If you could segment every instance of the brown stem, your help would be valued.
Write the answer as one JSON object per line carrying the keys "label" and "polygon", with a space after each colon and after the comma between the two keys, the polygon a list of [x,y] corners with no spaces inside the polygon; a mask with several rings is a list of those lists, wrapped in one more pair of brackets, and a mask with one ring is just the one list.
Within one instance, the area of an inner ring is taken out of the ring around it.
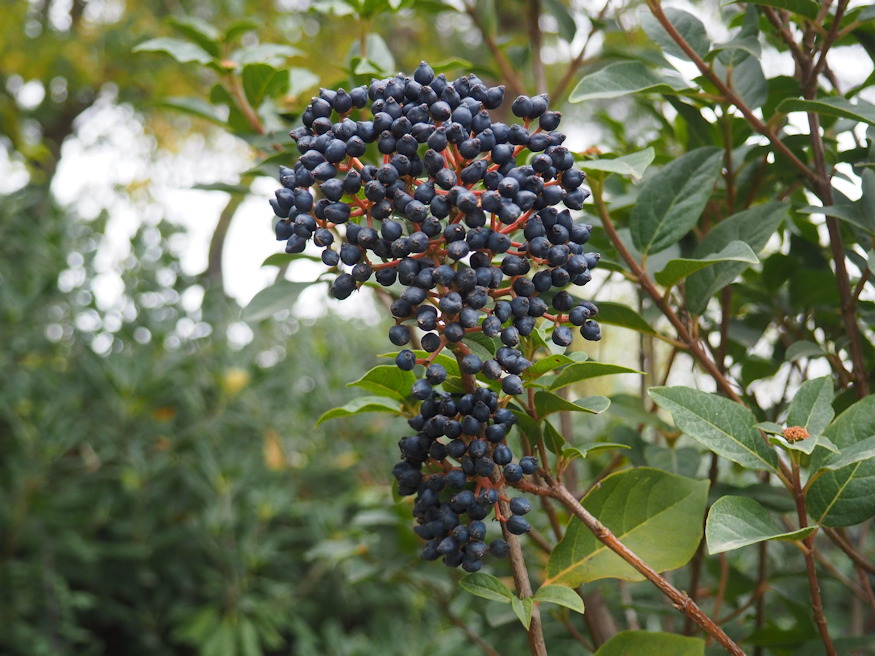
{"label": "brown stem", "polygon": [[525,87],[505,54],[498,45],[494,37],[486,28],[475,6],[465,2],[465,12],[469,15],[481,34],[485,45],[492,55],[501,72],[504,81],[508,88],[513,94],[520,95],[526,93]]}
{"label": "brown stem", "polygon": [[535,88],[537,93],[547,93],[545,78],[544,67],[541,53],[542,47],[542,34],[539,23],[541,11],[541,0],[531,0],[527,3],[528,13],[527,24],[531,46]]}
{"label": "brown stem", "polygon": [[[814,620],[825,646],[827,656],[838,656],[828,632],[827,622],[824,614],[820,589],[817,577],[814,551],[815,547],[814,542],[816,535],[812,534],[802,541],[805,548],[803,549],[809,583],[812,605],[812,609]],[[805,493],[800,478],[799,464],[794,461],[792,465],[792,489],[796,506],[799,528],[802,529],[808,526]]]}
{"label": "brown stem", "polygon": [[840,26],[841,20],[848,5],[849,0],[839,0],[834,18],[831,26],[821,46],[817,62],[814,65],[811,74],[815,80],[825,68],[827,54],[837,38]]}
{"label": "brown stem", "polygon": [[560,483],[549,481],[552,496],[558,500],[586,526],[600,542],[616,553],[666,595],[678,610],[690,617],[721,645],[727,652],[736,656],[744,656],[743,650],[708,616],[692,601],[686,593],[677,589],[648,565],[638,556],[619,541],[613,533],[585,509],[576,498]]}
{"label": "brown stem", "polygon": [[[597,32],[597,28],[593,26],[583,43],[578,53],[570,63],[562,77],[550,94],[550,97],[557,100],[562,96],[580,68],[592,61],[585,58],[585,54],[591,38]],[[608,0],[599,12],[596,18],[599,22],[606,15],[612,0]]]}
{"label": "brown stem", "polygon": [[829,528],[823,528],[825,534],[852,560],[853,564],[871,574],[875,575],[875,564],[865,559],[837,530]]}
{"label": "brown stem", "polygon": [[221,213],[216,227],[213,232],[209,246],[208,257],[208,265],[204,275],[213,289],[224,292],[222,267],[223,269],[223,257],[224,245],[231,222],[238,209],[243,201],[243,195],[233,194]]}

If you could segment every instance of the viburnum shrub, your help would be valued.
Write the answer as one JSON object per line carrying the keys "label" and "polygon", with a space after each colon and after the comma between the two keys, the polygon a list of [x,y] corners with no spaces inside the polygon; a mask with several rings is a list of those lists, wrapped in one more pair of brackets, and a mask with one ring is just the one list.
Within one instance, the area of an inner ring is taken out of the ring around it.
{"label": "viburnum shrub", "polygon": [[[274,254],[264,264],[284,267],[297,257],[322,258],[334,298],[348,298],[367,285],[392,318],[388,338],[400,351],[353,383],[371,393],[328,411],[318,421],[378,410],[405,418],[392,486],[413,516],[421,555],[467,571],[458,575],[462,589],[510,606],[525,627],[532,654],[547,654],[544,636],[569,635],[596,656],[630,653],[703,654],[710,639],[732,654],[839,653],[870,648],[875,619],[870,522],[875,513],[875,398],[870,393],[875,362],[871,325],[875,178],[875,108],[867,99],[875,13],[865,5],[833,0],[729,3],[716,14],[692,3],[683,10],[647,0],[637,7],[609,2],[594,16],[560,2],[530,2],[512,16],[512,3],[347,1],[314,4],[309,15],[325,34],[306,48],[335,56],[332,35],[356,26],[358,38],[327,76],[341,73],[347,89],[323,90],[310,103],[300,100],[301,76],[287,61],[303,52],[267,42],[235,48],[235,29],[215,38],[201,31],[182,45],[161,38],[139,46],[208,66],[218,77],[209,99],[223,110],[206,114],[269,155],[256,170],[273,175],[279,163],[281,188],[271,200],[287,252]],[[411,74],[392,75],[408,29],[442,35],[439,44],[413,40],[425,55],[469,49],[480,77],[456,74],[469,64],[457,59],[433,65],[453,80],[422,64]],[[242,316],[255,321],[289,308],[292,282],[283,279],[254,298]],[[555,107],[580,105],[589,143],[572,149],[558,131],[561,116],[548,106],[548,88]],[[639,389],[577,398],[592,378],[619,373],[642,376]],[[610,327],[602,344],[617,345],[640,372],[587,357],[587,341],[600,338],[600,323]],[[489,654],[491,645],[437,596],[433,604]],[[653,602],[653,587],[625,584],[645,579],[685,615],[682,626]],[[866,64],[856,82],[838,52],[851,52]],[[269,133],[290,128],[298,152]],[[585,611],[586,635],[566,610]],[[583,291],[594,268],[601,292]],[[185,111],[204,116],[201,104],[176,102]]]}

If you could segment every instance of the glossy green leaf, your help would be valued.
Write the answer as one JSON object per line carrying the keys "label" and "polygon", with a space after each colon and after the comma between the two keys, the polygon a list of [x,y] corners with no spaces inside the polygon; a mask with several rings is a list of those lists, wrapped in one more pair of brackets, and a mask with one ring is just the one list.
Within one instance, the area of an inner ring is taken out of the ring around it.
{"label": "glossy green leaf", "polygon": [[816,530],[817,526],[811,526],[795,531],[787,532],[779,524],[757,501],[749,497],[725,496],[716,501],[710,509],[706,523],[705,535],[709,553],[713,555],[768,540],[794,541],[803,539]]}
{"label": "glossy green leaf", "polygon": [[578,166],[585,171],[590,172],[595,171],[621,174],[630,176],[636,180],[642,178],[646,170],[654,160],[655,154],[654,148],[650,147],[645,150],[613,158],[603,158],[592,160],[582,160]]}
{"label": "glossy green leaf", "polygon": [[202,19],[190,15],[188,16],[175,16],[168,19],[168,23],[181,33],[206,51],[213,57],[218,57],[220,54],[219,40],[221,36],[220,32],[212,25]]}
{"label": "glossy green leaf", "polygon": [[[703,22],[693,15],[680,9],[672,8],[665,8],[664,12],[667,19],[700,58],[705,58],[710,48],[710,42]],[[646,10],[642,10],[639,15],[640,23],[645,32],[659,47],[663,52],[685,60],[689,60],[688,56],[665,30],[653,14]]]}
{"label": "glossy green leaf", "polygon": [[813,358],[822,357],[826,355],[822,348],[816,343],[808,341],[798,341],[791,344],[787,349],[785,353],[785,358],[791,362],[801,358]]}
{"label": "glossy green leaf", "polygon": [[[433,358],[432,362],[440,364],[447,370],[449,376],[459,378],[461,375],[458,362],[452,355],[447,355],[445,351]],[[423,350],[412,350],[418,360],[434,355]],[[379,357],[395,359],[398,352],[382,353]]]}
{"label": "glossy green leaf", "polygon": [[613,302],[599,301],[598,306],[599,310],[598,321],[601,324],[613,325],[628,328],[644,334],[656,335],[657,333],[653,327],[638,313],[627,305]]}
{"label": "glossy green leaf", "polygon": [[806,100],[795,98],[787,98],[778,105],[778,111],[786,113],[795,111],[812,112],[825,115],[865,122],[871,125],[875,125],[875,105],[858,98],[856,104],[842,97],[823,97],[813,100]]}
{"label": "glossy green leaf", "polygon": [[524,627],[528,630],[530,626],[534,607],[534,603],[532,598],[528,597],[521,599],[515,596],[511,598],[512,609]]}
{"label": "glossy green leaf", "polygon": [[[875,515],[875,460],[870,458],[849,464],[839,469],[826,471],[811,484],[807,496],[807,506],[810,516],[819,524],[831,527],[851,526],[866,520]],[[836,418],[823,433],[843,452],[875,434],[875,396],[868,396],[856,402]],[[810,466],[812,470],[818,470],[834,456],[822,450],[817,450],[812,454]]]}
{"label": "glossy green leaf", "polygon": [[[658,572],[680,567],[687,563],[695,553],[702,536],[702,522],[707,500],[708,481],[688,479],[655,469],[639,468],[610,474],[580,502],[623,543]],[[642,580],[643,576],[596,538],[579,519],[572,518],[563,539],[555,548],[548,561],[545,584],[557,584],[575,587],[583,583],[604,578],[620,578],[626,580]]]}
{"label": "glossy green leaf", "polygon": [[759,262],[758,258],[753,252],[748,244],[742,241],[732,241],[723,249],[719,252],[702,258],[682,258],[670,260],[661,271],[657,272],[654,277],[662,286],[671,287],[695,272],[720,262],[730,261],[743,262],[750,264],[755,264]]}
{"label": "glossy green leaf", "polygon": [[859,202],[854,203],[845,203],[828,206],[809,206],[801,208],[797,211],[804,214],[821,214],[839,219],[870,234],[875,234],[875,222],[866,216]]}
{"label": "glossy green leaf", "polygon": [[[535,380],[547,373],[561,367],[577,363],[582,360],[576,359],[563,354],[552,354],[538,360],[524,372],[523,377],[526,380]],[[582,355],[585,359],[585,355],[576,351],[575,355]]]}
{"label": "glossy green leaf", "polygon": [[839,454],[829,458],[826,462],[821,465],[821,469],[832,471],[840,469],[859,462],[869,460],[875,458],[875,436],[871,436],[844,448],[843,448]]}
{"label": "glossy green leaf", "polygon": [[761,107],[768,100],[768,84],[758,57],[750,56],[745,52],[745,56],[732,62],[732,65],[725,65],[719,56],[713,63],[715,73],[740,97],[744,104],[751,108]]}
{"label": "glossy green leaf", "polygon": [[252,107],[256,108],[260,106],[265,98],[268,94],[270,88],[280,80],[287,81],[287,75],[267,64],[259,63],[255,63],[244,66],[242,73],[242,82],[244,91],[246,98]]}
{"label": "glossy green leaf", "polygon": [[557,585],[543,585],[538,589],[533,598],[535,602],[542,603],[551,603],[563,606],[581,614],[585,613],[585,607],[583,599],[575,592],[571,589],[565,586]]}
{"label": "glossy green leaf", "polygon": [[298,56],[304,53],[299,49],[287,44],[262,43],[257,45],[240,48],[231,53],[229,59],[236,62],[242,67],[252,64],[265,64],[277,68],[283,67],[287,60],[292,57]]}
{"label": "glossy green leaf", "polygon": [[511,410],[517,419],[516,428],[528,441],[531,444],[536,444],[541,436],[540,424],[527,413],[519,409],[511,408]]}
{"label": "glossy green leaf", "polygon": [[574,16],[566,5],[562,0],[545,0],[545,8],[552,14],[556,21],[558,33],[561,38],[569,43],[573,41],[577,31],[576,23],[574,19]]}
{"label": "glossy green leaf", "polygon": [[832,376],[825,376],[805,381],[794,395],[789,406],[786,421],[788,427],[797,426],[805,428],[811,436],[820,435],[833,419],[835,415],[832,404],[834,398]]}
{"label": "glossy green leaf", "polygon": [[610,399],[603,396],[593,396],[579,399],[573,402],[567,400],[555,394],[545,391],[537,391],[534,396],[535,406],[538,416],[542,419],[553,413],[566,411],[596,414],[603,412],[610,406]]}
{"label": "glossy green leaf", "polygon": [[626,631],[614,635],[595,652],[593,656],[705,656],[705,641],[699,638],[683,636],[669,633],[642,631]]}
{"label": "glossy green leaf", "polygon": [[597,377],[620,374],[635,374],[640,375],[644,373],[624,366],[598,362],[584,362],[570,365],[563,370],[556,378],[548,389],[555,390],[585,380]]}
{"label": "glossy green leaf", "polygon": [[751,0],[752,4],[771,7],[795,13],[811,20],[815,20],[818,16],[821,5],[813,0]]}
{"label": "glossy green leaf", "polygon": [[578,458],[587,458],[590,454],[594,454],[602,451],[613,450],[626,450],[631,449],[630,445],[613,442],[597,442],[578,446],[566,446],[561,453],[562,457],[571,460]]}
{"label": "glossy green leaf", "polygon": [[253,621],[246,617],[242,617],[238,624],[238,640],[241,656],[263,656],[258,636],[258,632]]}
{"label": "glossy green leaf", "polygon": [[301,283],[281,280],[257,293],[241,312],[241,318],[245,321],[253,322],[268,318],[277,312],[284,310],[290,310],[301,291],[309,287],[311,283]]}
{"label": "glossy green leaf", "polygon": [[342,406],[327,411],[320,416],[315,425],[315,427],[326,421],[336,418],[365,413],[380,412],[396,414],[402,414],[401,405],[397,400],[383,396],[365,396],[354,399]]}
{"label": "glossy green leaf", "polygon": [[[265,258],[261,265],[262,267],[271,266],[281,267],[297,260],[309,260],[315,262],[321,262],[321,258],[304,253],[291,254],[283,252],[277,252],[279,253],[274,253]],[[325,284],[323,283],[314,283],[317,284]]]}
{"label": "glossy green leaf", "polygon": [[691,151],[674,160],[657,173],[649,178],[641,190],[630,218],[633,243],[641,254],[657,253],[675,243],[695,225],[713,191],[713,187],[721,169],[723,153],[719,148],[707,147]]}
{"label": "glossy green leaf", "polygon": [[479,572],[467,574],[460,579],[459,584],[466,591],[477,596],[488,599],[505,603],[510,603],[512,599],[516,598],[512,591],[502,582],[497,577],[484,573]]}
{"label": "glossy green leaf", "polygon": [[646,91],[661,93],[674,93],[687,87],[680,79],[661,76],[637,61],[628,61],[612,64],[596,72],[584,76],[570,94],[569,101],[574,103],[600,99],[616,98]]}
{"label": "glossy green leaf", "polygon": [[839,452],[838,448],[826,437],[822,435],[818,435],[801,440],[791,442],[784,438],[782,432],[767,435],[770,443],[778,446],[785,450],[792,451],[797,451],[809,455],[819,446],[835,453]]}
{"label": "glossy green leaf", "polygon": [[543,433],[547,448],[552,452],[556,454],[562,454],[565,447],[566,439],[552,424],[549,420],[544,422]]}
{"label": "glossy green leaf", "polygon": [[370,370],[360,379],[347,384],[347,386],[356,386],[378,395],[397,399],[403,401],[408,397],[412,386],[417,379],[412,371],[404,371],[393,365],[378,365]]}
{"label": "glossy green leaf", "polygon": [[[361,61],[371,63],[374,68],[367,70],[356,70],[356,73],[388,74],[394,71],[396,67],[394,58],[388,46],[382,36],[375,32],[371,32],[366,36],[367,58]],[[350,48],[350,59],[361,57],[359,40],[355,39]]]}
{"label": "glossy green leaf", "polygon": [[202,64],[206,64],[212,61],[213,57],[209,53],[199,46],[193,43],[179,39],[164,37],[160,37],[151,39],[139,44],[133,48],[133,52],[163,52],[169,55],[180,63],[195,62]]}
{"label": "glossy green leaf", "polygon": [[[699,258],[720,251],[733,241],[740,240],[746,242],[754,253],[759,253],[787,215],[789,207],[786,203],[770,202],[737,213],[723,220],[706,235],[695,249],[694,256]],[[749,264],[742,262],[723,262],[694,273],[687,278],[685,287],[688,309],[694,314],[701,314],[707,306],[708,301],[716,295],[719,290],[731,283],[748,268]]]}
{"label": "glossy green leaf", "polygon": [[649,390],[651,396],[659,406],[671,413],[677,426],[687,435],[718,455],[754,470],[777,470],[777,456],[754,427],[755,419],[751,412],[739,404],[720,396],[685,387],[673,387],[656,387]]}
{"label": "glossy green leaf", "polygon": [[218,125],[225,126],[225,121],[221,109],[199,98],[175,97],[171,97],[162,100],[156,103],[157,106],[171,108],[184,113],[202,118]]}

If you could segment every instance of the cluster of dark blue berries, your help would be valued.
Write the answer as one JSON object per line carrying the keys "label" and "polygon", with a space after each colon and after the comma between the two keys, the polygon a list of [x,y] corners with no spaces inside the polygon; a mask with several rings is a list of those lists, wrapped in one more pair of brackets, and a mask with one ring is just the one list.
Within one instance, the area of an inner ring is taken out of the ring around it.
{"label": "cluster of dark blue berries", "polygon": [[[428,541],[422,555],[476,572],[487,549],[482,521],[494,506],[507,531],[518,534],[528,531],[527,501],[517,498],[509,518],[500,515],[497,489],[536,471],[534,459],[525,456],[516,464],[505,439],[516,418],[505,408],[510,396],[524,393],[522,374],[532,363],[517,346],[535,330],[538,320],[551,327],[551,341],[560,346],[571,345],[574,325],[586,340],[600,339],[596,305],[575,299],[565,288],[587,284],[600,255],[584,250],[592,226],[574,221],[570,210],[580,210],[589,193],[582,187],[584,177],[557,128],[562,115],[549,109],[546,95],[517,97],[510,109],[523,123],[510,125],[493,120],[491,114],[504,100],[504,86],[488,87],[473,74],[450,81],[423,62],[411,78],[401,74],[350,90],[321,90],[302,114],[303,125],[290,133],[302,155],[292,168],[280,167],[281,187],[270,201],[277,216],[276,235],[290,253],[301,253],[310,241],[322,249],[322,262],[338,271],[330,292],[342,300],[370,281],[386,287],[403,286],[390,308],[395,321],[388,334],[393,344],[403,347],[418,339],[421,350],[404,349],[397,354],[396,366],[409,372],[422,365],[425,375],[412,386],[411,396],[422,402],[421,412],[409,422],[418,434],[401,439],[402,460],[394,470],[401,495],[416,495],[417,533]],[[436,359],[446,347],[454,354],[468,393],[454,396],[442,390],[450,372]],[[485,361],[470,349],[465,337],[477,332],[503,344]],[[507,553],[507,542],[497,539],[489,548],[495,556]],[[366,164],[359,158],[382,160],[381,165]],[[465,513],[471,521],[464,527],[459,517]]]}
{"label": "cluster of dark blue berries", "polygon": [[[506,540],[499,538],[486,545],[486,525],[481,521],[494,511],[497,519],[504,521],[506,530],[517,536],[532,529],[524,516],[532,507],[525,497],[500,498],[498,488],[502,481],[512,484],[537,471],[537,461],[531,456],[524,456],[516,464],[506,438],[517,419],[510,410],[500,406],[498,393],[484,387],[477,387],[474,392],[464,394],[457,398],[446,392],[435,392],[421,404],[420,413],[408,421],[418,434],[402,438],[399,443],[402,459],[393,469],[400,495],[416,495],[413,511],[418,523],[414,532],[427,541],[422,551],[422,559],[433,560],[441,557],[448,566],[461,566],[468,572],[479,571],[486,551],[499,558],[508,554],[509,546]],[[510,514],[506,517],[501,513],[499,501],[507,502]]]}

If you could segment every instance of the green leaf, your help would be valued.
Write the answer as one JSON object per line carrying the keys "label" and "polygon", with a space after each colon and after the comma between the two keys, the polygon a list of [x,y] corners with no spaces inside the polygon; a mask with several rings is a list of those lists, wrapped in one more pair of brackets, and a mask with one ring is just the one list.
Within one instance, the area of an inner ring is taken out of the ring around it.
{"label": "green leaf", "polygon": [[134,47],[133,52],[163,52],[169,55],[180,63],[197,62],[201,64],[206,64],[211,62],[213,58],[210,54],[198,45],[180,39],[161,37],[148,40]]}
{"label": "green leaf", "polygon": [[[388,46],[383,38],[377,32],[370,32],[367,36],[366,40],[367,54],[367,59],[363,59],[362,63],[368,62],[373,65],[374,69],[364,70],[356,70],[355,73],[382,74],[391,74],[396,68],[394,58]],[[355,39],[351,45],[349,56],[351,61],[356,57],[360,58],[361,56],[359,40]]]}
{"label": "green leaf", "polygon": [[275,68],[283,68],[289,58],[305,54],[302,51],[290,45],[284,44],[263,43],[257,45],[240,48],[230,54],[229,59],[236,62],[242,67],[252,64],[265,64]]}
{"label": "green leaf", "polygon": [[787,427],[798,426],[806,429],[810,435],[815,436],[820,435],[833,419],[835,415],[832,405],[834,395],[832,377],[826,376],[804,382],[794,396],[789,406],[786,422]]}
{"label": "green leaf", "polygon": [[773,7],[795,13],[811,20],[816,20],[820,9],[820,4],[812,0],[750,0],[752,4]]}
{"label": "green leaf", "polygon": [[218,57],[220,53],[220,49],[218,41],[221,36],[220,32],[213,26],[207,22],[199,18],[192,16],[175,16],[168,19],[168,23],[188,38],[196,43],[213,57]]}
{"label": "green leaf", "polygon": [[670,287],[697,271],[721,262],[729,261],[744,262],[750,264],[755,264],[759,262],[758,258],[753,252],[748,244],[742,241],[732,241],[718,253],[695,259],[689,258],[682,258],[670,260],[661,271],[655,274],[655,279],[663,286]]}
{"label": "green leaf", "polygon": [[641,254],[656,253],[674,244],[695,225],[713,192],[713,187],[721,169],[723,152],[715,147],[706,147],[691,151],[670,163],[646,182],[640,192],[630,219],[631,234],[635,246]]}
{"label": "green leaf", "polygon": [[787,98],[780,103],[776,109],[780,112],[788,113],[794,111],[813,112],[824,115],[846,118],[867,123],[875,126],[875,106],[858,98],[856,105],[843,97],[823,97],[813,100],[806,100],[795,98]]}
{"label": "green leaf", "polygon": [[238,625],[238,638],[241,656],[262,656],[262,652],[256,627],[252,620],[246,617],[242,617]]}
{"label": "green leaf", "polygon": [[[702,537],[702,522],[707,500],[708,481],[685,478],[651,468],[637,468],[609,475],[580,502],[625,545],[657,571],[663,571],[683,566],[692,558]],[[626,580],[642,580],[643,576],[596,538],[579,519],[573,517],[561,542],[555,547],[548,560],[546,584],[558,584],[572,587],[603,578],[620,578]]]}
{"label": "green leaf", "polygon": [[809,455],[819,446],[835,453],[839,452],[838,448],[826,437],[822,435],[818,435],[792,442],[783,437],[783,431],[775,433],[770,433],[768,437],[769,442],[778,446],[785,450],[797,451]]}
{"label": "green leaf", "polygon": [[602,376],[628,373],[642,375],[643,372],[628,368],[623,366],[598,362],[584,362],[570,365],[561,372],[550,386],[549,390],[555,390],[580,381]]}
{"label": "green leaf", "polygon": [[607,99],[621,97],[640,92],[649,91],[660,93],[674,93],[687,87],[680,79],[661,76],[646,67],[639,61],[628,61],[613,64],[583,77],[571,93],[569,99],[571,103],[584,102],[596,99]]}
{"label": "green leaf", "polygon": [[[698,18],[683,10],[672,8],[666,8],[664,12],[670,23],[691,47],[694,52],[702,59],[706,56],[710,48],[710,43],[704,25]],[[663,52],[688,61],[689,57],[666,31],[655,17],[648,11],[642,10],[639,15],[640,23],[645,32],[659,47]]]}
{"label": "green leaf", "polygon": [[378,412],[390,413],[398,415],[402,414],[401,406],[399,402],[394,399],[388,398],[384,396],[364,396],[352,400],[343,406],[334,408],[323,413],[313,427],[318,426],[324,422],[336,418],[365,413]]}
{"label": "green leaf", "polygon": [[268,64],[258,63],[246,65],[243,69],[242,74],[242,82],[245,95],[248,101],[252,107],[257,108],[261,105],[270,88],[280,80],[287,81],[287,75],[283,72],[277,70]]}
{"label": "green leaf", "polygon": [[175,97],[164,99],[156,103],[157,106],[169,108],[202,118],[218,125],[225,126],[225,120],[217,107],[199,98]]}
{"label": "green leaf", "polygon": [[798,341],[791,344],[787,349],[785,353],[785,358],[789,361],[793,361],[802,358],[813,358],[822,357],[826,355],[822,348],[816,343],[808,341]]}
{"label": "green leaf", "polygon": [[759,58],[745,53],[743,57],[737,58],[728,65],[724,64],[721,58],[717,58],[713,63],[714,71],[744,102],[749,108],[757,108],[762,106],[768,98],[768,85]]}
{"label": "green leaf", "polygon": [[[786,203],[770,202],[737,213],[723,220],[703,238],[694,251],[694,257],[703,257],[710,253],[719,252],[732,242],[738,240],[746,242],[754,253],[759,253],[787,215],[789,207]],[[701,314],[705,309],[708,302],[721,289],[732,282],[750,266],[743,262],[725,262],[719,263],[690,275],[686,282],[686,297],[688,308],[692,314]]]}
{"label": "green leaf", "polygon": [[[831,527],[851,526],[866,520],[875,515],[875,460],[869,459],[856,462],[835,470],[827,470],[812,483],[806,496],[809,515],[819,524]],[[868,396],[856,402],[836,418],[823,433],[843,452],[875,434],[875,396]],[[813,452],[810,465],[812,472],[820,469],[832,456],[822,450]]]}
{"label": "green leaf", "polygon": [[281,280],[258,292],[241,312],[241,317],[244,321],[251,322],[259,321],[270,317],[279,311],[290,310],[301,291],[309,287],[313,283],[303,283]]}
{"label": "green leaf", "polygon": [[400,401],[406,400],[416,379],[414,373],[410,371],[403,371],[393,365],[378,365],[370,370],[360,379],[347,384],[347,386],[356,386],[367,390],[379,395],[394,398]]}
{"label": "green leaf", "polygon": [[523,378],[530,381],[536,380],[545,374],[556,369],[567,365],[574,364],[580,361],[563,354],[553,354],[538,360],[524,372]]}
{"label": "green leaf", "polygon": [[516,598],[512,591],[503,583],[499,579],[492,575],[478,572],[465,575],[459,581],[460,587],[470,593],[480,597],[504,603],[509,603]]}
{"label": "green leaf", "polygon": [[871,436],[842,449],[840,453],[835,456],[829,458],[825,463],[821,465],[821,469],[832,471],[840,469],[859,462],[875,458],[875,436]]}
{"label": "green leaf", "polygon": [[599,309],[598,322],[601,324],[613,325],[628,328],[644,334],[657,335],[655,329],[638,313],[626,305],[612,302],[601,301],[597,304]]}
{"label": "green leaf", "polygon": [[530,626],[534,607],[534,603],[531,597],[528,597],[521,599],[515,596],[511,600],[512,607],[514,612],[524,627],[528,630]]}
{"label": "green leaf", "polygon": [[579,399],[575,402],[571,402],[555,394],[544,391],[539,391],[534,394],[535,407],[539,417],[543,420],[547,415],[557,412],[569,411],[578,412],[587,412],[593,414],[598,414],[605,411],[610,405],[610,399],[603,396],[595,396]]}
{"label": "green leaf", "polygon": [[559,36],[570,44],[573,41],[577,31],[576,23],[573,15],[561,0],[545,0],[546,9],[552,14],[556,21]]}
{"label": "green leaf", "polygon": [[705,656],[705,642],[699,638],[689,637],[668,633],[644,631],[626,631],[614,635],[595,652],[593,656]]}
{"label": "green leaf", "polygon": [[632,448],[630,445],[613,442],[598,442],[577,446],[569,446],[564,448],[561,453],[562,457],[571,460],[578,458],[586,458],[591,454],[597,453],[603,451],[621,449],[627,450]]}
{"label": "green leaf", "polygon": [[809,206],[801,208],[797,211],[804,214],[823,214],[846,222],[870,234],[875,234],[875,221],[870,220],[865,214],[859,202],[853,203],[844,203],[824,207],[820,206]]}
{"label": "green leaf", "polygon": [[778,462],[776,455],[753,426],[756,422],[752,413],[741,405],[726,398],[685,387],[653,387],[648,391],[658,405],[671,413],[677,426],[687,435],[718,455],[753,470],[776,470]]}
{"label": "green leaf", "polygon": [[530,444],[536,444],[541,436],[540,424],[527,413],[521,410],[510,408],[517,419],[516,426],[519,432],[527,439]]}
{"label": "green leaf", "polygon": [[537,591],[533,598],[535,602],[544,603],[551,603],[566,607],[581,614],[585,613],[585,608],[583,600],[578,594],[568,587],[559,585],[543,585]]}
{"label": "green leaf", "polygon": [[[299,253],[291,254],[283,252],[278,252],[270,255],[262,262],[261,266],[275,266],[280,267],[296,260],[309,260],[315,262],[322,262],[319,257],[303,253]],[[317,284],[324,284],[322,283],[314,283]]]}
{"label": "green leaf", "polygon": [[553,426],[551,422],[545,421],[543,431],[546,445],[550,451],[556,454],[562,454],[566,441],[565,437]]}
{"label": "green leaf", "polygon": [[748,497],[734,496],[724,496],[716,501],[710,509],[706,523],[705,533],[709,554],[714,555],[764,541],[773,540],[795,541],[803,539],[816,530],[817,526],[810,526],[796,531],[788,532],[781,527],[756,500]]}
{"label": "green leaf", "polygon": [[654,160],[655,154],[654,148],[650,147],[645,150],[613,158],[603,158],[592,160],[582,160],[579,164],[580,168],[587,172],[598,171],[631,176],[636,180],[642,178],[645,171]]}

